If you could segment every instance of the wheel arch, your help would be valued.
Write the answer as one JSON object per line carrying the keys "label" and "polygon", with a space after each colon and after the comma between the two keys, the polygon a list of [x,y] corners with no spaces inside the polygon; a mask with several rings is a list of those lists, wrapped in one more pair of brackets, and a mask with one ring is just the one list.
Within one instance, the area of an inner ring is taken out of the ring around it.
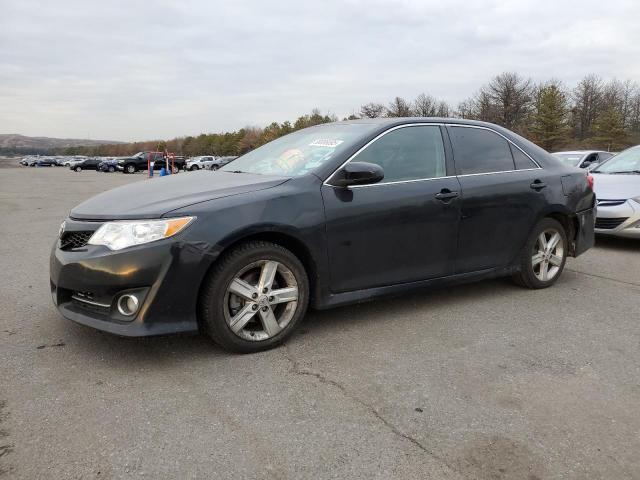
{"label": "wheel arch", "polygon": [[279,245],[288,250],[298,258],[302,264],[307,274],[309,285],[309,304],[313,305],[316,297],[316,293],[319,286],[318,264],[311,251],[303,241],[294,233],[271,227],[272,228],[257,231],[251,230],[235,234],[229,237],[221,243],[221,247],[218,251],[215,260],[211,262],[202,278],[198,287],[197,304],[196,314],[199,325],[201,321],[200,306],[200,300],[205,283],[209,277],[210,273],[221,258],[227,253],[231,251],[241,244],[252,241],[264,241],[273,243]]}
{"label": "wheel arch", "polygon": [[578,218],[575,214],[565,207],[565,208],[558,207],[551,209],[541,216],[539,220],[546,218],[551,218],[559,222],[563,227],[569,243],[568,248],[568,256],[575,256],[576,242],[576,238],[579,228]]}

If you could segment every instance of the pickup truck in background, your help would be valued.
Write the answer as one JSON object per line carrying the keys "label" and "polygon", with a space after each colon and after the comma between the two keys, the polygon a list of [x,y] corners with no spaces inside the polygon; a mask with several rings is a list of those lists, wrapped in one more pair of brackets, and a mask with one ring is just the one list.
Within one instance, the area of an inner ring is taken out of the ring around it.
{"label": "pickup truck in background", "polygon": [[[133,173],[148,169],[148,157],[151,153],[151,160],[154,164],[153,169],[158,170],[166,166],[163,152],[157,152],[141,151],[132,156],[118,159],[118,169],[123,171],[125,173]],[[174,173],[177,173],[179,170],[184,168],[185,162],[184,157],[176,156],[173,161]]]}

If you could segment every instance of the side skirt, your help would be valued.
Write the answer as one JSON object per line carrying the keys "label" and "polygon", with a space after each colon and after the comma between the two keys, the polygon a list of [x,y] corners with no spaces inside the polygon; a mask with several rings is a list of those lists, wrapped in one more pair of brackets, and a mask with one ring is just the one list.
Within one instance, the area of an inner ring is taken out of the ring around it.
{"label": "side skirt", "polygon": [[334,294],[330,293],[323,295],[318,295],[317,299],[314,303],[314,308],[321,310],[372,300],[380,297],[394,295],[421,289],[434,288],[466,283],[512,275],[517,272],[517,267],[513,266],[487,269],[469,273],[457,274],[449,276],[386,286],[365,289]]}

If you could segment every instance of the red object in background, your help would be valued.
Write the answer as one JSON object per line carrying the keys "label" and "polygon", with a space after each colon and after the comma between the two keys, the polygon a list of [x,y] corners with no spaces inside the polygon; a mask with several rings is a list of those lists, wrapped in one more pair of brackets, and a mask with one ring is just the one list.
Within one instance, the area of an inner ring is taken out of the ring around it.
{"label": "red object in background", "polygon": [[589,173],[587,173],[586,176],[587,182],[590,188],[593,190],[594,186],[594,177]]}

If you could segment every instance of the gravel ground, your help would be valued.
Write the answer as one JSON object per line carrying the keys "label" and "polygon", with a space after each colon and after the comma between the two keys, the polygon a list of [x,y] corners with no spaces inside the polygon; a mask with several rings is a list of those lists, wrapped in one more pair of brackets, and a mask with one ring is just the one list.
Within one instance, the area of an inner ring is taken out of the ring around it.
{"label": "gravel ground", "polygon": [[229,355],[199,335],[132,339],[113,336],[65,321],[52,306],[48,282],[48,256],[61,221],[75,204],[98,192],[133,181],[143,181],[144,176],[90,172],[74,173],[64,168],[5,168],[0,176],[0,210],[3,220],[0,279],[0,479],[64,478],[274,478],[278,479],[323,478],[631,479],[640,476],[640,242],[598,239],[597,247],[573,260],[555,287],[542,291],[528,291],[501,280],[425,292],[312,314],[285,347],[249,356]]}

